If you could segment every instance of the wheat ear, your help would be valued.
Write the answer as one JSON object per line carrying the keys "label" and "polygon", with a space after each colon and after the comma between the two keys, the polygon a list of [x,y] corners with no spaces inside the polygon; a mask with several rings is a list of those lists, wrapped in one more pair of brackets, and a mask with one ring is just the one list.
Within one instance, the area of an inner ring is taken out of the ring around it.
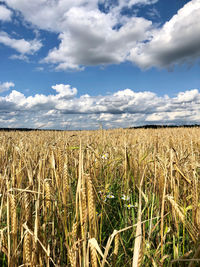
{"label": "wheat ear", "polygon": [[88,209],[89,225],[90,237],[94,237],[96,236],[96,232],[95,211],[96,213],[95,205],[94,194],[92,180],[90,176],[91,175],[86,175],[87,187],[87,193],[88,205]]}

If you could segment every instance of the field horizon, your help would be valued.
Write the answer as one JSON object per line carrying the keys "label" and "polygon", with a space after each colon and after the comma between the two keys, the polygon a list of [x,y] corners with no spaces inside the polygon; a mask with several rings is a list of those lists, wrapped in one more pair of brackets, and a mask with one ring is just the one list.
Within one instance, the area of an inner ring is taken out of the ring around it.
{"label": "field horizon", "polygon": [[51,129],[33,128],[29,128],[23,127],[25,128],[18,127],[20,128],[6,127],[0,127],[0,131],[70,131],[68,132],[75,131],[98,131],[99,129],[110,130],[125,129],[123,130],[132,129],[150,129],[175,128],[199,128],[200,126],[200,124],[184,124],[178,125],[174,124],[170,125],[166,124],[145,124],[143,125],[133,126],[122,128],[123,127],[109,128],[102,128],[100,125],[100,128],[98,129],[58,129]]}

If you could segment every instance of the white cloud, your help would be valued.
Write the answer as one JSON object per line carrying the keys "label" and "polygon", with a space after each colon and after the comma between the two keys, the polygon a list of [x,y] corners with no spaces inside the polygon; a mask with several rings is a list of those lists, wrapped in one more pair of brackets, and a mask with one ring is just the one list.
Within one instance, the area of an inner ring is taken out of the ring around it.
{"label": "white cloud", "polygon": [[12,14],[11,10],[10,10],[4,6],[2,5],[0,5],[0,21],[6,21],[4,22],[11,21],[11,18]]}
{"label": "white cloud", "polygon": [[4,98],[0,98],[3,100],[3,99],[7,101],[8,102],[16,104],[20,107],[21,106],[25,103],[26,99],[24,95],[23,93],[22,95],[22,93],[15,90],[14,89],[11,93]]}
{"label": "white cloud", "polygon": [[127,6],[130,7],[134,5],[150,5],[155,3],[159,1],[157,0],[124,0],[126,1],[122,0],[119,0],[120,3],[125,6],[126,5],[123,3],[127,3]]}
{"label": "white cloud", "polygon": [[146,117],[146,121],[151,122],[159,122],[157,121],[163,122],[165,119],[165,122],[167,118],[165,113],[155,113],[151,114]]}
{"label": "white cloud", "polygon": [[105,113],[101,113],[98,117],[97,115],[97,120],[102,121],[111,121],[114,117],[114,115],[113,114]]}
{"label": "white cloud", "polygon": [[[200,12],[200,0],[192,0],[186,4],[168,21],[162,26],[155,24],[148,20],[133,14],[131,17],[121,12],[124,8],[130,9],[133,5],[137,10],[142,5],[151,5],[159,0],[121,0],[117,1],[101,0],[41,0],[30,1],[22,0],[5,0],[6,4],[13,9],[20,12],[26,22],[32,24],[34,28],[50,31],[58,34],[59,45],[50,50],[41,62],[46,63],[53,64],[57,70],[64,70],[68,69],[81,70],[86,66],[110,64],[118,64],[126,61],[130,61],[142,68],[149,68],[154,66],[161,68],[169,68],[176,64],[192,63],[199,59],[200,55],[200,22],[199,18]],[[23,39],[13,39],[4,32],[0,32],[0,42],[13,48],[22,54],[32,54],[39,50],[42,45],[40,41],[36,40],[27,41]],[[160,16],[153,5],[149,12],[159,17]],[[99,3],[103,6],[106,12],[99,8]],[[15,54],[12,58],[16,58]]]}
{"label": "white cloud", "polygon": [[133,62],[142,68],[149,68],[153,66],[158,67],[169,67],[175,64],[191,63],[200,58],[200,22],[199,18],[200,14],[200,0],[193,0],[188,3],[182,8],[169,21],[164,24],[162,28],[152,31],[152,37],[149,42],[141,43],[137,46],[131,49],[130,58]]}
{"label": "white cloud", "polygon": [[27,54],[31,55],[38,51],[42,46],[42,45],[41,41],[35,39],[33,40],[28,41],[24,39],[16,39],[9,36],[6,32],[2,31],[0,33],[0,43],[1,43],[14,49],[18,52],[22,54],[22,55]]}
{"label": "white cloud", "polygon": [[69,0],[68,1],[64,0],[37,0],[33,1],[19,0],[5,0],[6,4],[16,10],[20,11],[23,16],[25,20],[37,26],[38,28],[52,31],[61,32],[65,29],[65,13],[69,11],[72,7],[80,7],[84,8],[88,10],[92,10],[97,9],[98,5],[98,0]]}
{"label": "white cloud", "polygon": [[52,86],[52,90],[53,89],[58,93],[60,98],[63,97],[70,98],[76,96],[77,92],[77,89],[75,88],[71,88],[70,85],[59,84],[55,84],[57,85]]}
{"label": "white cloud", "polygon": [[20,60],[24,61],[29,62],[29,60],[28,56],[27,56],[23,54],[14,54],[9,57],[9,58],[14,60],[18,59],[16,60]]}
{"label": "white cloud", "polygon": [[197,89],[192,90],[183,92],[180,92],[175,99],[175,102],[178,103],[185,103],[194,101],[198,99],[199,97],[199,93]]}
{"label": "white cloud", "polygon": [[[34,1],[16,0],[6,0],[7,5],[14,9],[20,11],[26,20],[39,28],[59,33],[59,38],[60,42],[59,46],[51,50],[42,62],[51,63],[55,64],[57,70],[73,69],[78,70],[82,70],[84,65],[93,65],[119,63],[126,61],[131,48],[136,46],[137,42],[148,38],[150,29],[152,25],[151,21],[137,17],[130,18],[120,15],[120,10],[125,6],[130,7],[136,4],[151,4],[156,1],[147,0],[121,1],[112,7],[109,13],[101,12],[98,7],[99,0],[89,0],[66,1],[62,0],[56,1],[38,0]],[[105,6],[107,1],[101,1]]]}
{"label": "white cloud", "polygon": [[71,8],[66,14],[66,18],[67,30],[60,34],[59,38],[61,42],[58,48],[52,49],[44,60],[44,62],[57,64],[57,70],[72,69],[81,69],[81,65],[95,65],[116,63],[120,63],[126,60],[128,54],[131,48],[136,45],[137,41],[147,38],[148,34],[148,30],[151,26],[151,22],[141,18],[132,18],[119,29],[113,29],[116,22],[111,15],[105,14],[99,11],[89,11],[79,8]]}
{"label": "white cloud", "polygon": [[140,92],[136,92],[130,89],[121,90],[110,95],[100,96],[81,95],[77,98],[77,89],[69,85],[57,84],[52,87],[56,94],[45,95],[39,94],[27,97],[19,91],[14,90],[5,97],[0,97],[0,119],[5,121],[15,119],[10,125],[13,127],[17,122],[18,127],[38,127],[41,125],[51,128],[86,129],[93,129],[99,127],[99,123],[103,123],[103,127],[127,127],[137,125],[152,124],[173,124],[180,123],[184,124],[199,123],[200,119],[200,92],[196,89],[178,93],[175,97],[165,96],[161,97],[149,91]]}
{"label": "white cloud", "polygon": [[7,82],[1,83],[0,81],[0,93],[2,93],[2,92],[10,90],[10,88],[15,86],[16,85],[12,82]]}
{"label": "white cloud", "polygon": [[60,106],[63,102],[68,103],[68,101],[74,97],[77,93],[77,89],[75,88],[71,88],[70,85],[58,84],[54,86],[51,87],[58,93],[55,95],[48,95],[48,96],[41,94],[36,94],[35,96],[31,96],[25,97],[21,92],[14,90],[8,95],[3,98],[0,98],[1,101],[5,101],[9,103],[13,103],[14,105],[20,109],[24,108],[27,111],[35,110],[39,111],[40,109],[43,110],[51,110],[51,107],[55,109],[57,105]]}

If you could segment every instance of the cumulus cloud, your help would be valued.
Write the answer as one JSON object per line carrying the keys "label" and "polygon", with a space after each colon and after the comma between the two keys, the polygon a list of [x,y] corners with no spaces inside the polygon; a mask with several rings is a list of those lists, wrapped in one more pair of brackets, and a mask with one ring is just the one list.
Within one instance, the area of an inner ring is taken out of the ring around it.
{"label": "cumulus cloud", "polygon": [[0,21],[2,21],[6,22],[11,21],[12,13],[12,11],[5,7],[6,6],[0,5]]}
{"label": "cumulus cloud", "polygon": [[151,26],[151,22],[141,18],[132,18],[128,21],[119,29],[115,29],[113,28],[116,22],[111,15],[106,14],[99,11],[86,11],[80,8],[71,8],[66,15],[67,31],[62,32],[59,36],[60,44],[58,48],[55,48],[49,51],[48,55],[44,60],[44,62],[57,64],[57,70],[72,69],[81,69],[81,66],[96,65],[116,63],[120,63],[125,61],[130,50],[138,41],[145,39],[148,35],[148,30]]}
{"label": "cumulus cloud", "polygon": [[15,104],[18,108],[19,110],[24,109],[27,111],[34,109],[38,111],[39,110],[48,110],[55,107],[60,105],[64,102],[68,103],[67,99],[68,100],[69,100],[74,97],[77,93],[77,89],[75,88],[71,88],[70,85],[58,84],[54,86],[51,87],[58,93],[54,95],[49,95],[37,94],[34,96],[25,97],[21,92],[14,90],[8,95],[4,97],[0,98],[0,100]]}
{"label": "cumulus cloud", "polygon": [[[169,68],[175,64],[192,63],[200,57],[200,23],[199,19],[200,11],[200,0],[192,0],[186,4],[168,21],[162,27],[157,24],[153,25],[151,21],[135,15],[128,16],[121,11],[125,8],[129,9],[134,6],[139,7],[142,5],[152,5],[159,0],[121,0],[117,1],[101,0],[71,0],[67,1],[63,0],[37,0],[33,1],[17,0],[5,0],[5,3],[11,8],[20,12],[25,20],[39,29],[50,31],[57,33],[60,42],[58,46],[50,50],[47,55],[41,62],[46,63],[54,64],[57,70],[64,70],[68,69],[81,70],[86,66],[118,63],[130,61],[142,68],[149,68],[154,66],[161,68]],[[15,49],[21,53],[33,53],[41,48],[41,42],[37,40],[27,41],[23,39],[19,40],[12,39],[4,33],[1,33],[1,42]],[[152,6],[153,13],[158,15],[157,10]],[[9,12],[5,6],[1,7]]]}
{"label": "cumulus cloud", "polygon": [[200,57],[200,22],[199,18],[200,12],[200,0],[193,0],[188,3],[182,8],[167,22],[160,28],[152,30],[152,35],[151,39],[147,42],[141,42],[135,47],[131,49],[129,59],[142,68],[149,68],[153,66],[158,67],[169,67],[175,64],[192,63]]}
{"label": "cumulus cloud", "polygon": [[94,10],[98,8],[98,0],[69,0],[68,1],[64,0],[60,0],[56,1],[52,0],[42,0],[44,1],[38,0],[33,1],[19,0],[5,0],[6,4],[15,10],[20,11],[23,16],[25,20],[31,23],[41,29],[48,30],[55,32],[62,32],[65,28],[66,24],[65,23],[65,15],[71,8],[76,7],[80,7],[87,10]]}
{"label": "cumulus cloud", "polygon": [[188,91],[178,93],[177,97],[175,98],[175,102],[178,103],[196,102],[199,98],[199,93],[197,89],[193,89],[195,90],[189,90],[191,91],[187,90]]}
{"label": "cumulus cloud", "polygon": [[130,89],[121,90],[109,95],[101,95],[97,96],[83,95],[77,97],[77,89],[68,85],[58,84],[51,87],[56,93],[48,95],[38,94],[26,97],[23,93],[14,90],[9,94],[0,98],[0,112],[1,126],[5,126],[2,121],[8,121],[10,126],[15,127],[38,127],[42,125],[47,128],[68,129],[94,129],[99,127],[99,123],[102,123],[104,127],[125,127],[148,124],[184,124],[199,123],[200,117],[200,92],[196,89],[178,93],[175,97],[164,96],[160,96],[149,91],[140,92],[136,92]]}
{"label": "cumulus cloud", "polygon": [[41,62],[50,63],[55,64],[57,70],[73,69],[78,70],[82,70],[83,66],[119,63],[126,61],[132,47],[136,46],[137,42],[148,39],[149,31],[153,23],[143,18],[135,17],[129,18],[120,14],[121,10],[125,7],[129,8],[134,5],[143,4],[143,5],[155,3],[158,0],[136,0],[116,1],[116,4],[110,6],[109,12],[103,12],[99,7],[100,4],[105,6],[108,5],[108,1],[89,0],[65,1],[64,0],[54,1],[41,0],[31,1],[6,0],[7,5],[21,12],[25,20],[41,29],[59,33],[58,37],[60,41],[59,46],[53,48]]}
{"label": "cumulus cloud", "polygon": [[16,85],[12,82],[7,82],[1,83],[0,81],[0,93],[2,93],[2,92],[10,90],[10,88],[14,87]]}
{"label": "cumulus cloud", "polygon": [[28,41],[29,40],[21,39],[17,39],[13,38],[5,32],[4,31],[0,31],[0,43],[1,43],[12,48],[21,54],[24,55],[26,54],[31,55],[38,51],[42,46],[42,42],[36,39]]}
{"label": "cumulus cloud", "polygon": [[[23,0],[5,0],[5,3],[12,8],[18,11],[23,15],[25,20],[31,23],[41,29],[59,32],[65,31],[67,26],[68,13],[72,9],[80,8],[84,12],[85,10],[86,20],[88,12],[95,12],[99,11],[99,4],[103,5],[106,8],[110,7],[109,13],[116,16],[112,19],[116,20],[116,17],[120,12],[122,8],[127,7],[129,8],[135,5],[150,5],[155,3],[159,0],[121,0],[117,1],[103,0],[67,0],[42,0],[29,1]],[[107,15],[110,16],[110,14]]]}
{"label": "cumulus cloud", "polygon": [[55,84],[57,85],[52,86],[52,90],[53,88],[59,95],[59,97],[69,98],[74,97],[77,93],[77,89],[75,88],[71,88],[70,85],[59,84]]}

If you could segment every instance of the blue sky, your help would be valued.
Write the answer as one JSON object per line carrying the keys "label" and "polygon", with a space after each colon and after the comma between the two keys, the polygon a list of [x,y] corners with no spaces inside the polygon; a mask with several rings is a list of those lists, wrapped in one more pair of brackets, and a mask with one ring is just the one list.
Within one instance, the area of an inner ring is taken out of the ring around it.
{"label": "blue sky", "polygon": [[199,71],[200,45],[200,0],[173,0],[169,1],[159,0],[67,0],[37,0],[33,1],[19,0],[0,1],[0,127],[20,127],[62,129],[97,129],[101,123],[106,128],[125,127],[148,124],[184,124],[199,123],[200,115],[200,95],[199,91],[200,79]]}

